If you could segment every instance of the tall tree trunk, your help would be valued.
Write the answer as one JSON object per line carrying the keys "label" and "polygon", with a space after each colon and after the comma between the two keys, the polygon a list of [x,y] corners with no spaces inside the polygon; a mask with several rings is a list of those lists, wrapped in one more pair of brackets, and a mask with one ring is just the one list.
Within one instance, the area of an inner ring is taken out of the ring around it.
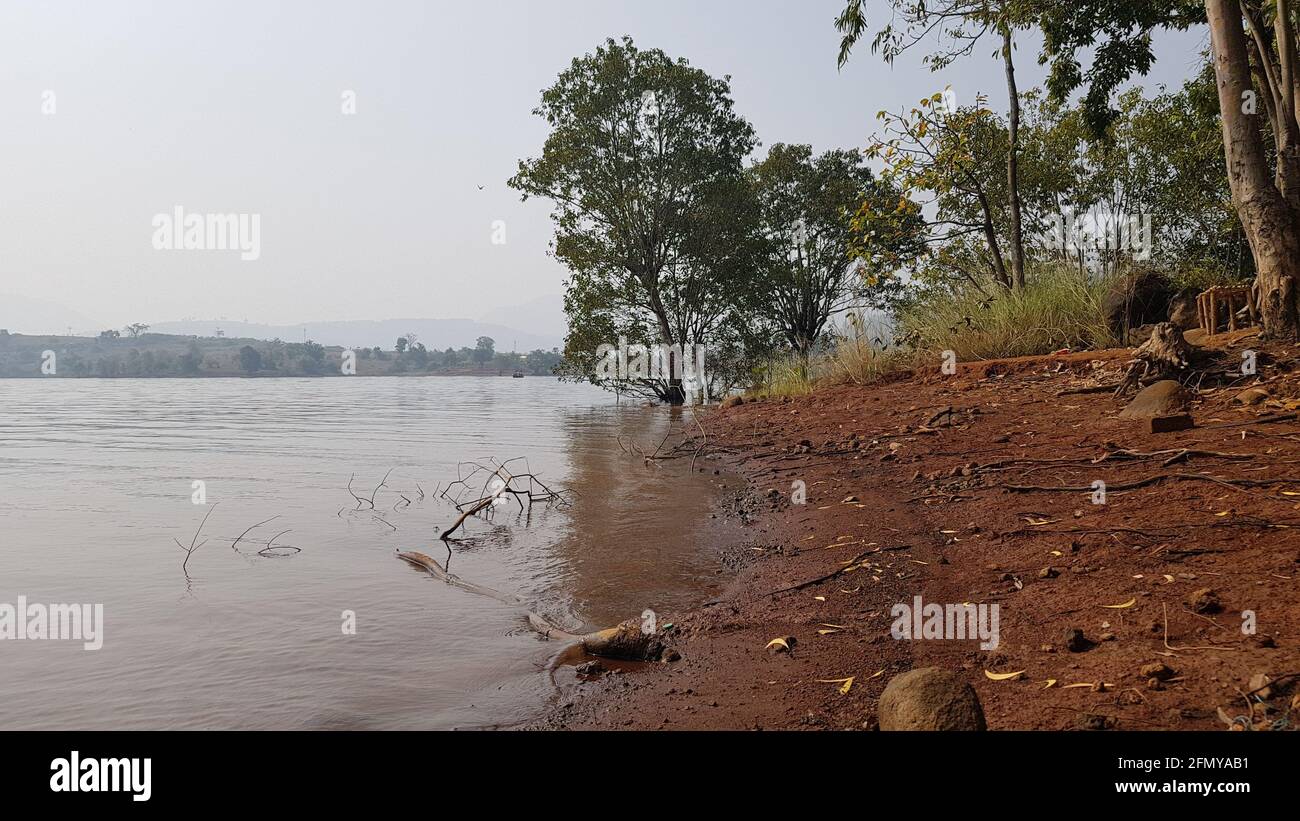
{"label": "tall tree trunk", "polygon": [[[661,343],[669,348],[679,341],[674,338],[666,308],[659,293],[657,272],[653,274],[644,274],[640,277],[648,292],[651,311],[656,318],[662,339]],[[670,370],[670,377],[667,381],[667,389],[661,393],[661,399],[672,405],[681,405],[685,403],[685,391],[681,379],[672,375],[682,372]],[[681,368],[681,363],[670,363],[670,366]]]}
{"label": "tall tree trunk", "polygon": [[1300,329],[1297,310],[1297,279],[1300,275],[1300,231],[1297,226],[1297,214],[1287,203],[1270,178],[1264,147],[1254,117],[1243,112],[1244,93],[1251,90],[1251,75],[1240,0],[1205,0],[1220,104],[1228,176],[1234,204],[1255,255],[1258,289],[1265,335],[1270,338],[1295,340]]}
{"label": "tall tree trunk", "polygon": [[1018,160],[1019,129],[1021,113],[1012,52],[1013,43],[1010,23],[1004,23],[1002,32],[1003,40],[1003,57],[1009,96],[1009,141],[1007,165],[1009,205],[1011,225],[1011,261],[1013,286],[1018,289],[1024,288],[1025,283],[1023,231],[1019,185]]}

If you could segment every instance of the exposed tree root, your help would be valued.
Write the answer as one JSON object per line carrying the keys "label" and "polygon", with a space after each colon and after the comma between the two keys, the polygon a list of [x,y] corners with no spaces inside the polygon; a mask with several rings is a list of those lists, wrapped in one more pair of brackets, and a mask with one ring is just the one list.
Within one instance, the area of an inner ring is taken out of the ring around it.
{"label": "exposed tree root", "polygon": [[583,634],[570,632],[552,623],[539,614],[529,609],[521,598],[466,581],[448,571],[435,560],[422,552],[397,552],[397,558],[423,569],[442,581],[467,591],[486,596],[508,605],[525,609],[528,623],[535,632],[549,639],[555,639],[580,645],[584,651],[592,655],[632,660],[657,660],[665,647],[657,633],[645,632],[639,619],[629,619],[611,628]]}

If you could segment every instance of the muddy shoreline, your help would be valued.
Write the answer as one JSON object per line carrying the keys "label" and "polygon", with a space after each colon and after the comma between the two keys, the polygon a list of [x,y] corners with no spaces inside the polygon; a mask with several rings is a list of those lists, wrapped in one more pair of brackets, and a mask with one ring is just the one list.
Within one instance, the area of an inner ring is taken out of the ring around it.
{"label": "muddy shoreline", "polygon": [[[1282,730],[1296,725],[1292,685],[1283,681],[1248,706],[1252,682],[1300,670],[1300,597],[1295,580],[1300,563],[1300,421],[1250,425],[1300,397],[1292,349],[1270,351],[1260,377],[1204,385],[1191,411],[1199,427],[1160,435],[1116,416],[1124,402],[1088,388],[1116,379],[1130,352],[1121,350],[982,362],[960,367],[955,376],[919,371],[871,387],[841,386],[794,399],[765,399],[702,416],[710,447],[695,469],[742,476],[746,489],[730,496],[717,516],[740,529],[719,544],[719,560],[734,576],[723,594],[686,613],[662,614],[675,660],[588,677],[566,686],[538,729],[875,729],[879,695],[894,675],[929,665],[955,671],[977,690],[990,729],[1229,729],[1222,715]],[[999,605],[998,647],[982,650],[978,640],[897,640],[891,636],[892,606],[923,598],[923,602]],[[1113,492],[1099,505],[1085,489],[1098,480],[1119,488],[1160,475],[1152,484]],[[1247,407],[1234,398],[1254,383],[1269,393],[1268,401]],[[1215,353],[1231,364],[1249,339],[1226,339]],[[1298,484],[1250,485],[1251,480],[1289,476]],[[799,481],[807,491],[805,504],[792,499]],[[790,653],[768,644],[789,637]]]}

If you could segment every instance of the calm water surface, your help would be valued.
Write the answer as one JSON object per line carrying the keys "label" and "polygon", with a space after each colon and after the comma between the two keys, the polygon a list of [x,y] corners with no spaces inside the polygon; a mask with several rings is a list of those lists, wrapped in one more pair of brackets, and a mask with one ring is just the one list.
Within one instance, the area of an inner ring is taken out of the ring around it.
{"label": "calm water surface", "polygon": [[[457,514],[432,491],[452,479],[461,460],[526,456],[534,473],[580,495],[572,509],[537,508],[525,520],[512,502],[490,523],[470,522],[468,543],[457,546],[450,569],[468,580],[526,598],[545,616],[573,628],[600,628],[648,609],[664,610],[696,603],[715,586],[717,562],[703,527],[716,491],[712,475],[690,474],[685,459],[648,468],[620,451],[614,437],[624,432],[653,447],[673,421],[666,410],[616,404],[600,390],[539,378],[441,378],[0,380],[0,601],[103,603],[104,649],[86,652],[79,642],[0,641],[0,729],[268,728],[409,729],[512,726],[535,717],[555,692],[545,665],[558,648],[529,632],[519,610],[444,584],[394,558],[394,550],[420,550],[442,560],[447,554],[435,537]],[[248,536],[302,548],[289,558],[260,558],[247,540],[234,552],[230,542],[250,525],[276,515]],[[389,524],[357,513],[346,484],[367,497],[391,467],[388,486],[377,491],[376,507]],[[175,539],[188,544],[207,511],[212,512],[185,576]],[[205,481],[208,508],[191,503],[192,481]],[[341,631],[344,610],[356,612],[356,636]]]}

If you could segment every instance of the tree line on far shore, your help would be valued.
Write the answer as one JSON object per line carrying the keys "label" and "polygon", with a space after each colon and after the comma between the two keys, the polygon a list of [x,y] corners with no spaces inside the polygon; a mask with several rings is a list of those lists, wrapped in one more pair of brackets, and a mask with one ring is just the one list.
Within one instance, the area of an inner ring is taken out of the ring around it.
{"label": "tree line on far shore", "polygon": [[[329,376],[341,374],[345,348],[306,341],[300,343],[216,337],[196,337],[147,333],[147,326],[136,326],[126,337],[116,330],[103,332],[97,337],[25,335],[0,331],[0,378],[52,376],[71,377]],[[526,353],[496,351],[494,339],[480,336],[475,346],[429,350],[410,334],[398,339],[392,350],[378,346],[355,349],[357,375],[508,374],[520,371],[530,375],[551,375],[561,359],[560,351],[539,349]],[[48,351],[54,353],[53,373],[41,370]]]}

